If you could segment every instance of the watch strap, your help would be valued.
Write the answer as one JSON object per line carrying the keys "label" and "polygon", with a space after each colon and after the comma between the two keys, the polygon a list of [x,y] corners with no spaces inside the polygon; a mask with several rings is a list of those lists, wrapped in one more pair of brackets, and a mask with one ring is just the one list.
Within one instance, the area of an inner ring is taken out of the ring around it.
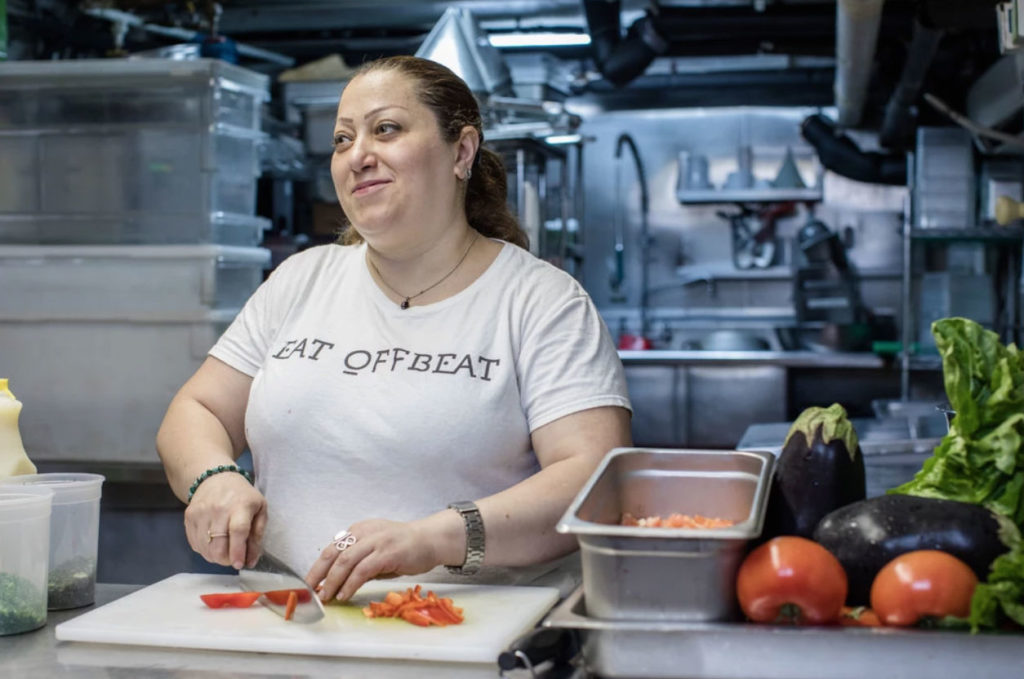
{"label": "watch strap", "polygon": [[483,520],[478,508],[471,500],[449,503],[448,508],[455,510],[461,515],[465,524],[466,532],[466,550],[464,562],[459,566],[446,566],[447,570],[452,573],[462,575],[472,575],[479,571],[484,559],[485,547],[485,534]]}

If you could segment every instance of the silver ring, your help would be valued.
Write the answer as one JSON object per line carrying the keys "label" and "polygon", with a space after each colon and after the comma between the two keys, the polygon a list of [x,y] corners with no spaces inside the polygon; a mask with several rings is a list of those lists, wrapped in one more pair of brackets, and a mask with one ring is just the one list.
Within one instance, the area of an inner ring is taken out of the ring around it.
{"label": "silver ring", "polygon": [[338,552],[342,552],[356,543],[358,539],[347,529],[339,532],[334,536],[333,543]]}

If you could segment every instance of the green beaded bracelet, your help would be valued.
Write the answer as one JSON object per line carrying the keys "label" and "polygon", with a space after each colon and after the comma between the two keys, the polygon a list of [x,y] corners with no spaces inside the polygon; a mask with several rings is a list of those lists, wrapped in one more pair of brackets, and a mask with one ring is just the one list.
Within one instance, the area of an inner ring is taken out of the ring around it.
{"label": "green beaded bracelet", "polygon": [[233,472],[241,474],[250,484],[254,484],[253,478],[250,472],[235,465],[221,465],[208,469],[198,476],[189,489],[186,502],[190,502],[194,494],[202,482],[214,475],[224,472]]}

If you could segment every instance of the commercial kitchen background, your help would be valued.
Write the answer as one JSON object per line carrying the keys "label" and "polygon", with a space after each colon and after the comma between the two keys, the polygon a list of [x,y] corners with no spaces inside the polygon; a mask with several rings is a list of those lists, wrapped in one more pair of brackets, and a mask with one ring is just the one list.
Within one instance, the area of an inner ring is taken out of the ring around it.
{"label": "commercial kitchen background", "polygon": [[[928,410],[945,398],[928,323],[949,314],[976,318],[1012,341],[1020,339],[1021,228],[1014,211],[1022,197],[1022,92],[1016,2],[760,0],[425,2],[262,1],[183,3],[6,0],[7,63],[0,64],[0,372],[25,404],[22,430],[28,452],[42,469],[105,473],[99,580],[147,584],[177,572],[211,569],[188,551],[181,526],[181,505],[168,491],[152,442],[164,408],[247,293],[287,254],[333,239],[341,219],[327,169],[334,108],[349,68],[377,55],[416,52],[461,66],[485,107],[488,140],[509,165],[509,199],[532,237],[534,251],[582,280],[621,347],[635,410],[632,435],[639,446],[733,448],[752,426],[790,421],[803,407],[841,402],[855,418],[900,423],[917,437],[912,405]],[[184,91],[202,114],[173,112]],[[200,288],[201,314],[178,307]],[[544,33],[565,44],[538,46]]]}

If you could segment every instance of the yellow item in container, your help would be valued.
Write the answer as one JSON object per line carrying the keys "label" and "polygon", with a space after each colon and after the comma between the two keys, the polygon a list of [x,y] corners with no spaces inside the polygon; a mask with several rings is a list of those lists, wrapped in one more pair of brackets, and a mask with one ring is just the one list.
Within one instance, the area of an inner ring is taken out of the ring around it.
{"label": "yellow item in container", "polygon": [[0,378],[0,479],[12,476],[37,473],[36,467],[29,459],[24,448],[17,423],[22,409],[22,404],[9,389],[7,378]]}

